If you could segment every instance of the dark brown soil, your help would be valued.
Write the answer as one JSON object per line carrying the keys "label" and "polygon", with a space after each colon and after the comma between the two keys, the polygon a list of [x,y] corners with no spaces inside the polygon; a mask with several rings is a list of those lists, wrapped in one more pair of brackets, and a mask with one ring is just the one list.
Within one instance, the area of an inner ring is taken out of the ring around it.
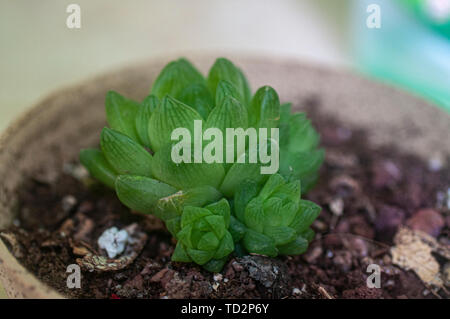
{"label": "dark brown soil", "polygon": [[[445,196],[450,185],[450,170],[447,159],[440,160],[446,166],[436,170],[430,169],[429,164],[413,156],[399,153],[392,148],[374,149],[368,144],[364,131],[346,128],[312,110],[317,101],[312,99],[304,103],[322,136],[322,144],[327,150],[326,161],[322,168],[320,182],[306,197],[323,206],[323,211],[313,226],[317,234],[306,255],[273,259],[257,256],[231,259],[220,275],[213,275],[192,264],[171,263],[170,259],[174,246],[170,236],[157,220],[131,212],[117,201],[114,193],[97,184],[86,186],[65,170],[60,172],[56,181],[50,183],[36,176],[25,183],[20,191],[20,210],[16,225],[9,230],[19,243],[12,250],[21,263],[39,278],[68,297],[99,298],[426,298],[449,297],[444,289],[439,290],[426,287],[414,272],[401,269],[392,264],[389,250],[398,227],[404,225],[427,232],[444,245],[449,245],[450,219]],[[124,227],[136,221],[148,236],[145,247],[133,263],[123,270],[104,272],[82,272],[81,289],[68,289],[66,283],[67,277],[66,268],[78,258],[73,249],[74,243],[83,243],[98,252],[96,240],[103,231],[111,226]],[[365,281],[371,273],[366,272],[367,266],[373,262],[381,266],[381,289],[368,288]],[[442,267],[446,260],[438,259]]]}

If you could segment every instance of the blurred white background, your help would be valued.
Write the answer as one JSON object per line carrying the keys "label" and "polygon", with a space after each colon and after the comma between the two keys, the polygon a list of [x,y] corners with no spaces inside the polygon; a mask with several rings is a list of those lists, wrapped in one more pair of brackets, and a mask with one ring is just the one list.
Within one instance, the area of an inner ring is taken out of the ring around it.
{"label": "blurred white background", "polygon": [[[351,66],[347,51],[345,32],[348,21],[347,13],[350,0],[229,0],[225,1],[203,0],[128,1],[110,0],[44,0],[36,1],[14,0],[0,0],[0,131],[22,112],[49,93],[61,87],[76,83],[100,73],[155,56],[160,57],[168,53],[173,55],[179,52],[184,54],[209,51],[223,55],[233,52],[294,57],[317,63],[341,67]],[[67,29],[66,24],[66,8],[71,2],[81,6],[81,29]]]}

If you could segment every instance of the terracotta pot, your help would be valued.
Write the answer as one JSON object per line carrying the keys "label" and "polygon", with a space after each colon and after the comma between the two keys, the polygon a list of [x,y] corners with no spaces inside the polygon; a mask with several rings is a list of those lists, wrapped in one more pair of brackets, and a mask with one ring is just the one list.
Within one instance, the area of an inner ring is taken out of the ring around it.
{"label": "terracotta pot", "polygon": [[[351,127],[363,127],[371,133],[369,143],[380,145],[392,144],[404,151],[414,153],[426,159],[438,152],[445,156],[450,156],[450,145],[448,139],[450,124],[449,115],[424,101],[393,88],[378,84],[349,73],[310,66],[291,60],[267,58],[239,57],[232,58],[247,74],[254,89],[267,83],[276,88],[282,100],[296,102],[317,96],[321,101],[321,112],[326,112]],[[98,141],[100,129],[105,125],[104,100],[107,90],[116,90],[125,95],[140,100],[146,96],[155,77],[170,58],[165,58],[144,63],[87,81],[80,85],[58,91],[41,102],[22,117],[3,134],[0,143],[0,229],[6,227],[12,222],[17,210],[17,189],[25,179],[37,172],[51,176],[64,161],[76,159],[80,148],[95,145]],[[9,297],[40,298],[62,297],[56,291],[48,287],[22,267],[9,251],[4,243],[0,241],[0,278]],[[198,56],[191,59],[205,73],[215,59],[210,56]]]}

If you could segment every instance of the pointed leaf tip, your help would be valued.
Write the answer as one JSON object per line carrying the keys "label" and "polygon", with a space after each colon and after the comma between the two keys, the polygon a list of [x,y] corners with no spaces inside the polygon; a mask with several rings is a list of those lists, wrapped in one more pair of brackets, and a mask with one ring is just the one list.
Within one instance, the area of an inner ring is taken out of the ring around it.
{"label": "pointed leaf tip", "polygon": [[105,105],[107,121],[110,127],[126,135],[135,140],[137,139],[137,135],[135,127],[135,119],[137,115],[139,108],[139,103],[124,97],[118,93],[114,91],[109,91],[106,96]]}
{"label": "pointed leaf tip", "polygon": [[114,189],[115,181],[117,175],[113,168],[107,161],[100,150],[96,149],[84,149],[80,151],[79,157],[80,161],[86,168],[92,176],[109,187]]}
{"label": "pointed leaf tip", "polygon": [[120,174],[130,174],[144,176],[151,176],[151,170],[152,156],[147,151],[147,150],[129,137],[117,131],[105,127],[102,131],[100,143],[103,154],[110,165]]}

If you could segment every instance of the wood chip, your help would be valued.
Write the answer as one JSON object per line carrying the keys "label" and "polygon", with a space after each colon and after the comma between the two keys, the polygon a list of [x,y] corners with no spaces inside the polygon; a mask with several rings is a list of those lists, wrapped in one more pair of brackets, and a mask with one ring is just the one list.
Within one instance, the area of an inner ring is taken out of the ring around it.
{"label": "wood chip", "polygon": [[23,249],[21,245],[18,241],[15,234],[11,232],[7,231],[3,231],[5,232],[0,232],[0,237],[9,247],[13,256],[17,258],[21,258],[24,256]]}
{"label": "wood chip", "polygon": [[147,236],[144,232],[140,231],[137,224],[133,224],[125,228],[129,234],[130,238],[124,253],[119,258],[111,259],[103,255],[93,254],[90,250],[84,257],[76,259],[76,262],[84,269],[90,271],[104,272],[109,271],[115,271],[123,269],[133,263],[144,247],[147,240]]}
{"label": "wood chip", "polygon": [[321,286],[319,286],[318,291],[327,299],[335,299]]}

